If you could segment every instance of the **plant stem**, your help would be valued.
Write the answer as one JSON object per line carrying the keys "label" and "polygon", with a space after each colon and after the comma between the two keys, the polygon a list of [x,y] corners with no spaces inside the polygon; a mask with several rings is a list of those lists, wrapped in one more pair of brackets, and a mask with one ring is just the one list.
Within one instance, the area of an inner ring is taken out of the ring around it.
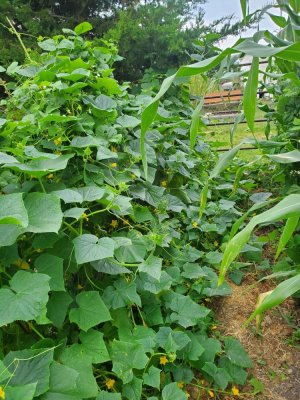
{"label": "plant stem", "polygon": [[21,36],[16,30],[10,19],[7,16],[6,18],[10,26],[13,33],[14,34],[15,34],[19,42],[25,53],[26,58],[31,62],[33,62],[33,61],[30,56],[27,49],[22,40]]}

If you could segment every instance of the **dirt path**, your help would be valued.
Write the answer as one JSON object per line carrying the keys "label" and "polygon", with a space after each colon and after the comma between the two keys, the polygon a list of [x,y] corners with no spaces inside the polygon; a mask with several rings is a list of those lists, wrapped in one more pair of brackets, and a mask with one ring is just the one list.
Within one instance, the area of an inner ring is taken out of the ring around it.
{"label": "dirt path", "polygon": [[[245,329],[241,328],[242,325],[254,309],[259,294],[270,290],[275,286],[268,282],[261,283],[253,288],[250,286],[257,281],[255,277],[249,274],[241,286],[231,285],[233,292],[231,296],[221,298],[214,302],[214,306],[216,317],[220,322],[219,329],[223,335],[230,335],[239,339],[244,346],[253,362],[254,366],[250,373],[254,377],[258,378],[264,385],[265,388],[262,394],[255,395],[254,398],[258,400],[300,400],[300,349],[287,344],[287,340],[291,338],[293,333],[293,328],[290,327],[286,320],[292,317],[294,325],[300,326],[300,307],[292,299],[288,300],[279,308],[267,312],[262,327],[261,336],[255,334],[255,322]],[[243,391],[251,392],[251,387],[245,387]],[[239,398],[248,399],[246,395]]]}

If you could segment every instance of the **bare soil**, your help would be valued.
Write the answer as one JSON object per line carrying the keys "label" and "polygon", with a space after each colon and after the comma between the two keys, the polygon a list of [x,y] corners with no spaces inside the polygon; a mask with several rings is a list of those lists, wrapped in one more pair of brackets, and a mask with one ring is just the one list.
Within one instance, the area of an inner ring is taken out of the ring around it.
{"label": "bare soil", "polygon": [[244,346],[253,362],[253,368],[250,372],[250,376],[257,378],[264,384],[264,390],[262,394],[252,395],[243,395],[242,392],[251,392],[251,386],[240,389],[241,394],[239,398],[244,399],[254,398],[258,400],[300,400],[300,343],[296,346],[291,346],[286,342],[292,337],[294,329],[287,320],[292,320],[294,326],[300,326],[300,307],[294,300],[288,299],[283,305],[267,312],[263,321],[260,335],[258,335],[255,326],[255,321],[246,328],[242,328],[243,324],[255,308],[257,300],[259,294],[271,290],[275,287],[275,283],[265,281],[253,286],[258,281],[254,274],[248,274],[241,286],[231,283],[232,295],[227,297],[223,297],[216,300],[213,306],[217,319],[220,323],[219,328],[222,335],[230,335],[238,339]]}

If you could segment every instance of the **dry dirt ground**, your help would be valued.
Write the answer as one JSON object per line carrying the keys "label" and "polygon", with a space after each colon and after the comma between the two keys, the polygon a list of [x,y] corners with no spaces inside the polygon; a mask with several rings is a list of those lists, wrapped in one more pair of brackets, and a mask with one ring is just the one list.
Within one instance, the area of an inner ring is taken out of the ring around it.
{"label": "dry dirt ground", "polygon": [[[215,300],[212,306],[219,322],[218,328],[222,336],[229,335],[238,339],[244,346],[253,362],[253,367],[249,372],[249,376],[259,379],[264,384],[264,391],[259,394],[245,394],[251,392],[253,388],[250,384],[240,389],[240,396],[226,395],[220,396],[216,393],[213,399],[231,400],[237,399],[274,400],[300,400],[300,342],[293,346],[287,343],[295,330],[287,320],[292,317],[293,325],[300,327],[300,306],[292,299],[287,300],[283,305],[267,312],[261,327],[261,335],[257,334],[254,321],[246,328],[242,328],[243,324],[253,311],[259,294],[273,289],[277,284],[267,281],[257,284],[257,277],[249,273],[241,286],[231,283],[232,295]],[[192,399],[199,400],[212,399],[205,390],[201,392],[194,387],[189,390]]]}
{"label": "dry dirt ground", "polygon": [[[258,394],[252,397],[259,400],[300,400],[300,342],[297,347],[289,345],[287,341],[292,337],[294,330],[287,321],[292,315],[293,326],[300,326],[300,307],[294,300],[289,299],[281,306],[267,312],[262,324],[261,335],[256,335],[255,322],[246,328],[242,328],[242,325],[254,310],[258,295],[274,288],[276,284],[266,281],[252,287],[258,281],[254,275],[249,274],[240,287],[232,283],[232,295],[218,299],[214,305],[217,319],[220,323],[219,329],[223,335],[231,335],[240,340],[253,362],[254,368],[249,372],[252,376],[257,378],[263,383],[265,388],[262,394]],[[251,387],[244,387],[241,391],[247,392],[251,391]],[[240,398],[247,399],[251,397],[241,395]]]}

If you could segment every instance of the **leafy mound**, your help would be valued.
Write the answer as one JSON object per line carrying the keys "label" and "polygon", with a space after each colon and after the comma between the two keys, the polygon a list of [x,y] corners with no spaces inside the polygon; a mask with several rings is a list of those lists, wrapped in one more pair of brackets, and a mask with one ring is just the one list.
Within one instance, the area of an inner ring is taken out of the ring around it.
{"label": "leafy mound", "polygon": [[106,41],[100,47],[80,36],[91,28],[84,22],[73,31],[64,29],[64,34],[38,43],[44,53],[34,62],[21,66],[13,62],[5,72],[16,80],[6,85],[7,99],[1,101],[5,115],[1,118],[0,229],[0,248],[1,271],[0,310],[1,341],[0,382],[8,400],[21,398],[46,400],[113,399],[187,399],[186,384],[198,384],[199,374],[218,388],[224,389],[231,383],[243,384],[248,376],[244,369],[252,365],[240,343],[230,337],[220,341],[211,335],[213,317],[206,305],[211,296],[224,295],[230,292],[226,283],[217,287],[217,276],[212,267],[221,255],[215,250],[220,238],[237,213],[231,202],[216,201],[214,212],[199,224],[199,196],[214,157],[207,145],[199,141],[192,152],[187,139],[193,110],[185,102],[187,93],[178,82],[160,108],[153,130],[147,135],[148,177],[145,181],[140,152],[140,114],[145,105],[150,102],[155,83],[144,82],[141,93],[135,96],[128,93],[128,85],[119,85],[112,75],[114,61],[118,58],[115,47]]}

